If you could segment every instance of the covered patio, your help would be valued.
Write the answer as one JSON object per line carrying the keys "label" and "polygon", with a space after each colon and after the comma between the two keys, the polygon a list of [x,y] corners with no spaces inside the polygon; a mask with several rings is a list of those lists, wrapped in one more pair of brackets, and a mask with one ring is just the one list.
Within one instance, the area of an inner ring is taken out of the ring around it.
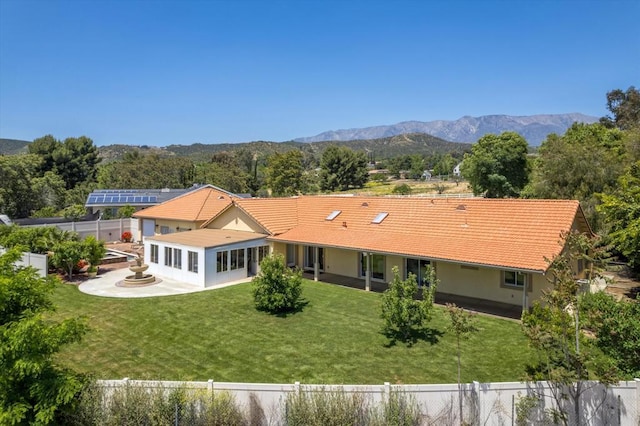
{"label": "covered patio", "polygon": [[[468,310],[480,313],[499,317],[520,320],[522,312],[522,306],[492,301],[476,298],[436,292],[435,303],[441,305],[448,303],[453,303]],[[334,274],[321,272],[318,276],[318,281],[320,282],[365,290],[365,280],[360,278],[355,278]],[[377,292],[381,293],[389,287],[387,283],[371,280],[371,291]],[[314,272],[303,272],[302,277],[314,281]]]}

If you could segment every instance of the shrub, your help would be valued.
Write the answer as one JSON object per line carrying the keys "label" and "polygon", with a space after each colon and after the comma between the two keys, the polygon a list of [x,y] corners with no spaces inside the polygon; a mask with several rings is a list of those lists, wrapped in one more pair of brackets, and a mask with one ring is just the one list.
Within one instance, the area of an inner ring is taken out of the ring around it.
{"label": "shrub", "polygon": [[132,233],[129,231],[124,231],[121,236],[122,241],[128,242],[131,241],[132,237]]}
{"label": "shrub", "polygon": [[287,267],[283,256],[279,254],[275,254],[264,258],[260,264],[260,273],[252,280],[252,292],[256,308],[271,313],[283,313],[293,311],[300,308],[299,301],[302,290],[302,279],[300,270],[292,270]]}
{"label": "shrub", "polygon": [[413,192],[410,186],[406,184],[402,184],[400,185],[396,185],[392,191],[393,194],[405,195],[409,195]]}
{"label": "shrub", "polygon": [[286,425],[299,426],[316,426],[369,425],[371,411],[363,394],[355,393],[348,395],[342,390],[331,391],[324,389],[319,390],[305,390],[289,393],[285,400],[284,412]]}

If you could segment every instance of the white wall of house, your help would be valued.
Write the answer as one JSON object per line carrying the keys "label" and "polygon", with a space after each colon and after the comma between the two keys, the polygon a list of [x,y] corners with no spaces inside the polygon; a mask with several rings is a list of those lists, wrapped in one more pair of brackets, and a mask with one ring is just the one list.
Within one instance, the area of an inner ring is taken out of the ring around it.
{"label": "white wall of house", "polygon": [[[250,272],[249,255],[248,251],[256,247],[268,245],[264,239],[254,240],[210,248],[193,247],[185,245],[149,240],[145,240],[145,263],[149,265],[148,272],[154,274],[160,278],[164,277],[202,287],[209,287],[247,278]],[[197,272],[190,271],[189,252],[197,253]],[[153,252],[151,248],[152,245],[158,246],[157,259],[152,259]],[[224,253],[220,257],[225,263],[224,267],[218,267],[218,253]],[[233,259],[243,258],[242,265],[234,264]],[[167,262],[167,250],[171,250],[171,261]],[[180,256],[179,262],[176,259],[176,255]]]}

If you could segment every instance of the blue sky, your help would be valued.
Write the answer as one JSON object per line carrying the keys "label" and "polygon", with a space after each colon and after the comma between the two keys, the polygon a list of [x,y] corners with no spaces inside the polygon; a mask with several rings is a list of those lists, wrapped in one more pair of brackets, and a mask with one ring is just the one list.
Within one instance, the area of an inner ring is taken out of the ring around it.
{"label": "blue sky", "polygon": [[427,121],[493,114],[521,115],[578,112],[596,116],[606,115],[606,91],[640,85],[640,1],[564,1],[560,0],[444,1],[331,1],[178,1],[0,0],[0,138],[32,140],[49,133],[60,139],[72,136],[89,135],[97,145],[115,144],[148,145],[237,142],[259,140],[282,141],[330,130],[388,124],[411,120]]}

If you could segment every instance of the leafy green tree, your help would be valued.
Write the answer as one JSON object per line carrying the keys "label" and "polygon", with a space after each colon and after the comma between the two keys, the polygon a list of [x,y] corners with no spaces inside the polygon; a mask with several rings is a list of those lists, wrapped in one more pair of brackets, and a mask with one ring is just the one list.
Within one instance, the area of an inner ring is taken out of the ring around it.
{"label": "leafy green tree", "polygon": [[82,248],[83,258],[89,262],[92,270],[97,270],[97,267],[106,253],[106,248],[104,242],[95,238],[94,236],[90,235],[85,238],[82,242]]}
{"label": "leafy green tree", "polygon": [[404,195],[409,195],[412,193],[412,189],[409,185],[405,184],[399,184],[401,185],[396,185],[392,191],[393,194]]}
{"label": "leafy green tree", "polygon": [[446,154],[441,156],[435,164],[433,171],[435,175],[448,175],[452,173],[454,168],[459,161],[450,154]]}
{"label": "leafy green tree", "polygon": [[74,221],[77,221],[84,217],[87,213],[86,208],[81,204],[76,204],[68,207],[63,210],[63,215],[66,219],[70,219]]}
{"label": "leafy green tree", "polygon": [[0,246],[7,248],[21,247],[25,250],[33,253],[44,254],[51,250],[57,243],[65,241],[78,241],[78,237],[77,233],[69,231],[63,231],[54,226],[36,227],[31,227],[27,228],[14,225],[0,227]]}
{"label": "leafy green tree", "polygon": [[[540,301],[536,301],[530,312],[523,312],[522,325],[524,333],[537,354],[537,360],[526,367],[527,379],[535,381],[546,380],[550,386],[551,395],[556,401],[558,408],[550,411],[554,421],[566,424],[581,424],[581,412],[580,401],[581,397],[592,386],[584,381],[596,380],[605,385],[613,383],[617,380],[619,374],[613,360],[607,356],[583,333],[579,315],[580,311],[578,293],[579,285],[574,275],[573,265],[581,260],[591,264],[589,279],[598,274],[597,264],[601,261],[602,250],[597,249],[594,241],[582,234],[572,233],[564,236],[565,250],[551,262],[547,275],[549,281],[553,286],[551,290],[544,291]],[[563,408],[568,399],[572,404],[572,413]]]}
{"label": "leafy green tree", "polygon": [[268,157],[267,164],[267,170],[266,185],[271,188],[273,196],[290,196],[297,195],[305,191],[305,184],[303,162],[303,154],[298,150],[291,150],[284,153],[275,153]]}
{"label": "leafy green tree", "polygon": [[419,180],[421,179],[425,169],[426,169],[426,164],[424,158],[420,155],[411,155],[411,166],[409,172],[409,179]]}
{"label": "leafy green tree", "polygon": [[97,170],[97,166],[100,161],[98,154],[98,150],[91,139],[85,136],[77,137],[79,138],[70,137],[61,142],[57,140],[51,135],[47,135],[34,140],[28,147],[29,153],[34,154],[42,158],[42,161],[38,176],[42,176],[49,171],[53,171],[63,179],[67,189],[72,189],[78,184],[84,182],[95,181]]}
{"label": "leafy green tree", "polygon": [[599,124],[574,124],[562,137],[551,133],[543,143],[538,152],[539,154],[535,162],[530,184],[525,191],[526,196],[534,198],[563,199],[576,199],[580,201],[590,223],[597,229],[601,227],[594,207],[598,204],[597,193],[608,192],[615,187],[616,180],[623,173],[625,162],[625,147],[621,132],[616,129],[608,129]]}
{"label": "leafy green tree", "polygon": [[154,153],[145,155],[139,154],[137,150],[126,155],[123,160],[105,164],[99,168],[97,180],[99,187],[124,189],[145,188],[151,189],[168,188],[188,188],[194,183],[194,164],[190,159],[178,157],[163,157]]}
{"label": "leafy green tree", "polygon": [[415,275],[410,273],[406,280],[400,279],[398,267],[394,266],[392,270],[394,276],[387,290],[382,294],[381,316],[383,320],[382,332],[389,338],[391,342],[400,341],[410,345],[414,343],[428,331],[426,326],[432,315],[433,303],[438,282],[431,267],[427,272],[430,285],[422,290],[422,299],[417,299],[418,293],[418,287]]}
{"label": "leafy green tree", "polygon": [[475,195],[484,194],[489,198],[498,198],[518,196],[529,180],[529,166],[527,158],[527,142],[523,137],[514,132],[504,132],[499,135],[488,134],[480,138],[477,143],[473,145],[471,154],[466,154],[462,166],[462,174],[469,182]]}
{"label": "leafy green tree", "polygon": [[68,280],[72,281],[74,267],[78,264],[78,262],[84,258],[85,254],[85,248],[81,241],[63,241],[53,246],[53,255],[51,258],[51,262],[53,266],[60,268],[66,271],[68,275]]}
{"label": "leafy green tree", "polygon": [[40,164],[42,160],[38,157],[33,155],[18,155],[8,156],[0,155],[0,192],[0,211],[12,218],[24,218],[29,216],[31,212],[41,207],[39,200],[40,198],[34,190],[32,182],[37,175]]}
{"label": "leafy green tree", "polygon": [[320,178],[320,188],[325,191],[346,190],[351,187],[360,188],[364,186],[368,179],[367,159],[364,152],[356,152],[346,147],[331,145],[323,152],[320,165],[321,169]]}
{"label": "leafy green tree", "polygon": [[46,171],[42,177],[36,177],[32,179],[31,184],[34,195],[37,201],[36,209],[41,209],[45,207],[50,207],[56,211],[64,209],[66,202],[66,187],[63,179],[53,171]]}
{"label": "leafy green tree", "polygon": [[300,299],[302,292],[302,278],[301,271],[288,268],[283,256],[279,254],[273,254],[264,258],[260,264],[260,272],[252,281],[252,293],[256,309],[274,314],[281,314],[298,310],[301,306]]}
{"label": "leafy green tree", "polygon": [[475,319],[475,314],[465,310],[462,308],[450,303],[446,303],[446,310],[450,321],[449,330],[455,334],[456,338],[457,350],[458,383],[459,415],[462,422],[463,416],[463,395],[461,383],[461,349],[460,344],[461,340],[467,337],[472,333],[479,331]]}
{"label": "leafy green tree", "polygon": [[136,208],[132,206],[127,204],[127,205],[120,207],[117,212],[117,218],[131,218],[131,216],[135,213],[136,209]]}
{"label": "leafy green tree", "polygon": [[595,334],[595,345],[613,359],[626,379],[630,380],[640,376],[640,301],[618,300],[609,294],[602,291],[595,293],[587,293],[581,296],[580,303],[580,314],[583,319],[584,327]]}
{"label": "leafy green tree", "polygon": [[618,89],[613,90],[607,93],[607,108],[614,117],[609,116],[601,118],[600,123],[608,127],[615,127],[622,130],[628,130],[640,127],[640,92],[633,86],[631,86],[625,91]]}
{"label": "leafy green tree", "polygon": [[0,256],[0,424],[26,424],[43,425],[56,423],[57,416],[72,404],[75,397],[83,387],[83,378],[75,373],[56,364],[55,356],[64,345],[80,341],[87,329],[85,323],[77,319],[66,319],[60,323],[44,317],[54,309],[49,296],[54,289],[56,278],[52,277],[42,278],[31,268],[16,267],[15,262],[20,256],[19,251],[14,249]]}
{"label": "leafy green tree", "polygon": [[597,207],[597,211],[601,213],[610,229],[607,239],[613,245],[614,249],[628,260],[630,266],[635,272],[640,273],[640,161],[636,161],[619,179],[617,187],[613,192],[600,194],[603,203]]}

